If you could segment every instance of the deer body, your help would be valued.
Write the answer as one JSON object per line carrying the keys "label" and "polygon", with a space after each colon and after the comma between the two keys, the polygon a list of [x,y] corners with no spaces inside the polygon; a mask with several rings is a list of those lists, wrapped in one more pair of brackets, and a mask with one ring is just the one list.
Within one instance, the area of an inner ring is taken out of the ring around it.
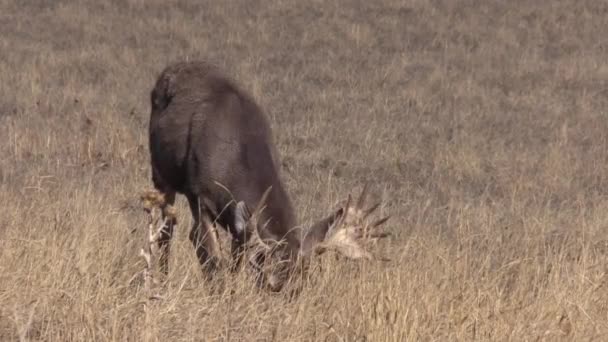
{"label": "deer body", "polygon": [[[152,178],[155,188],[163,194],[167,204],[173,204],[176,193],[186,195],[194,221],[190,236],[200,262],[210,271],[218,267],[218,243],[213,221],[230,232],[233,242],[233,256],[239,260],[244,245],[255,235],[260,240],[283,241],[281,252],[282,259],[293,260],[304,254],[309,254],[315,244],[324,240],[332,225],[344,216],[346,208],[342,208],[304,232],[295,228],[296,217],[291,201],[280,178],[278,156],[272,137],[270,126],[262,111],[249,95],[240,89],[216,68],[204,62],[183,62],[170,65],[161,72],[151,93],[151,113],[149,125],[149,144],[152,167]],[[161,268],[166,274],[170,240],[173,232],[173,222],[163,232],[158,241],[161,252]],[[246,209],[259,206],[252,214]]]}

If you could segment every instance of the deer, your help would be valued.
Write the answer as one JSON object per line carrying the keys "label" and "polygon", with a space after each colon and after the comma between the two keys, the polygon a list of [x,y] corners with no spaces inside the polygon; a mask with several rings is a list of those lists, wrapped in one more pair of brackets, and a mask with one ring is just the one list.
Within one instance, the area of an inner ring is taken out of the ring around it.
{"label": "deer", "polygon": [[155,208],[159,214],[150,219],[162,222],[152,241],[159,252],[159,268],[163,274],[167,275],[170,244],[177,222],[173,208],[177,193],[186,196],[193,221],[189,237],[204,273],[212,278],[216,271],[225,266],[221,256],[218,228],[227,232],[231,242],[232,270],[241,269],[245,258],[258,275],[259,284],[273,291],[280,291],[297,271],[306,272],[311,258],[331,250],[350,259],[377,259],[364,245],[390,235],[380,228],[390,217],[372,220],[372,213],[380,206],[381,202],[365,208],[368,187],[366,183],[357,201],[352,201],[351,194],[326,216],[308,227],[297,226],[296,213],[281,177],[279,158],[268,119],[253,97],[239,86],[218,67],[206,61],[181,61],[167,65],[159,74],[150,95],[149,149],[154,190],[141,196],[149,213]]}

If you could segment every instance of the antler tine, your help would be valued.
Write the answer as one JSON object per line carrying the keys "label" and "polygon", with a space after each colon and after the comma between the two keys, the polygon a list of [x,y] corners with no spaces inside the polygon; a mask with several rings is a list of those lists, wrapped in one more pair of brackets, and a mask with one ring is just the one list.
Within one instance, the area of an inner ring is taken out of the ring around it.
{"label": "antler tine", "polygon": [[351,204],[352,198],[350,194],[349,194],[347,198],[346,203],[343,209],[342,215],[336,224],[333,225],[328,232],[328,235],[332,233],[336,228],[340,228],[345,221],[347,216],[348,216],[349,210]]}
{"label": "antler tine", "polygon": [[366,196],[367,198],[368,187],[369,183],[367,182],[366,182],[361,193],[356,205],[356,208],[362,208],[365,202]]}
{"label": "antler tine", "polygon": [[366,218],[380,206],[381,202],[379,202],[369,208],[363,211],[363,218]]}
{"label": "antler tine", "polygon": [[344,208],[345,213],[344,216],[346,216],[346,214],[350,208],[351,203],[352,199],[351,195],[349,194],[347,197],[347,198]]}
{"label": "antler tine", "polygon": [[263,240],[259,233],[258,228],[258,220],[261,213],[265,208],[265,204],[268,197],[272,189],[270,185],[262,195],[254,211],[250,213],[247,206],[243,201],[237,203],[237,207],[242,211],[248,214],[247,215],[252,224],[247,224],[248,229],[246,233],[251,235],[252,239],[253,237],[254,244],[259,246],[266,250],[270,249],[270,246],[265,242]]}
{"label": "antler tine", "polygon": [[255,243],[259,246],[263,248],[262,249],[267,251],[271,249],[271,246],[263,240],[258,230],[257,226],[255,227],[253,227],[253,235]]}
{"label": "antler tine", "polygon": [[382,231],[379,227],[386,222],[387,222],[390,216],[385,217],[377,220],[370,224],[366,224],[360,228],[357,232],[357,236],[360,238],[364,237],[374,239],[378,239],[387,237],[391,235],[390,233]]}
{"label": "antler tine", "polygon": [[256,216],[260,214],[263,210],[265,206],[265,203],[272,189],[272,185],[267,188],[267,189],[263,194],[261,197],[255,210],[253,211],[252,216]]}
{"label": "antler tine", "polygon": [[371,227],[377,227],[383,224],[389,220],[390,218],[390,216],[386,216],[386,217],[380,219],[376,221],[369,225]]}

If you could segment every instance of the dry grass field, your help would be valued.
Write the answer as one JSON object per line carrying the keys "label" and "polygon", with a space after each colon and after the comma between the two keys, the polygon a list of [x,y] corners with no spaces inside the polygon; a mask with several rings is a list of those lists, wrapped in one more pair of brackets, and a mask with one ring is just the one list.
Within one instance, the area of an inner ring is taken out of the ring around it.
{"label": "dry grass field", "polygon": [[[0,341],[608,341],[608,36],[608,5],[605,1],[393,0],[369,1],[172,1],[160,0],[94,1],[0,0]],[[394,234],[371,250],[392,260],[356,263],[329,255],[320,258],[317,271],[296,299],[257,289],[247,273],[226,273],[212,282],[204,280],[187,237],[191,219],[183,196],[177,202],[179,224],[173,246],[168,281],[158,289],[164,297],[144,311],[145,298],[140,273],[145,264],[139,255],[146,221],[137,196],[151,186],[147,134],[149,94],[158,73],[171,61],[205,58],[221,66],[255,97],[270,118],[282,162],[282,173],[302,224],[323,216],[335,202],[371,180],[374,197],[385,201],[380,212],[393,215],[386,228]]]}

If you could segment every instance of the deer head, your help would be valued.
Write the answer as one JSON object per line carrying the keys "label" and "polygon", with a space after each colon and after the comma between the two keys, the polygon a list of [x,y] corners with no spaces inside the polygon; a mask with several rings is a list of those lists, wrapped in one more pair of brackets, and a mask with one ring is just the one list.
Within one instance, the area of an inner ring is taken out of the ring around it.
{"label": "deer head", "polygon": [[[264,204],[271,188],[267,189],[260,199],[256,208],[250,212],[244,202],[238,202],[236,212],[236,229],[246,232],[248,244],[248,259],[251,266],[259,272],[260,280],[275,291],[279,291],[294,272],[306,272],[311,258],[329,251],[333,251],[349,259],[377,259],[374,255],[366,249],[367,243],[390,235],[378,228],[390,218],[388,216],[377,220],[371,220],[371,215],[380,205],[380,201],[369,208],[365,208],[368,187],[366,183],[357,201],[353,204],[350,195],[328,216],[301,232],[301,237],[298,242],[278,241],[269,236],[264,228],[268,222],[260,222],[261,214],[265,208]],[[274,261],[270,263],[263,262],[270,257]]]}

